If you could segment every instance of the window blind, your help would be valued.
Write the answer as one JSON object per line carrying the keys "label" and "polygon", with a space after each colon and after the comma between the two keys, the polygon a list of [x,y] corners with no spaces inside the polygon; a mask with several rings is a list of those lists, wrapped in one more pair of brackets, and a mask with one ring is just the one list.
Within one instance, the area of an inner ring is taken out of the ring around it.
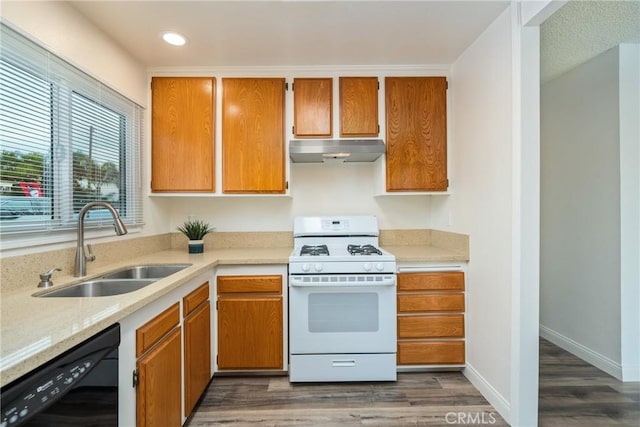
{"label": "window blind", "polygon": [[[69,229],[75,227],[79,211],[87,203],[93,201],[107,201],[113,204],[127,225],[139,225],[143,222],[141,176],[142,108],[133,102],[4,24],[0,23],[1,38],[0,53],[0,229],[3,235],[10,233],[47,230],[52,231]],[[95,227],[111,226],[113,221],[107,210],[88,211],[86,225]]]}

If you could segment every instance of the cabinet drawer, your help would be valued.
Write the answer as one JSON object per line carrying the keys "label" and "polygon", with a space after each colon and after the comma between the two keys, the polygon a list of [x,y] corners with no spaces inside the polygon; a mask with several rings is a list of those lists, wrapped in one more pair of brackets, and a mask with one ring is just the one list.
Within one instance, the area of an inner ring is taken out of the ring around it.
{"label": "cabinet drawer", "polygon": [[282,293],[282,276],[278,275],[253,276],[247,275],[239,275],[237,276],[221,276],[217,277],[217,290],[218,294],[231,293],[263,293],[278,294]]}
{"label": "cabinet drawer", "polygon": [[183,298],[183,317],[188,315],[198,306],[209,298],[209,282],[206,282]]}
{"label": "cabinet drawer", "polygon": [[136,355],[137,357],[141,355],[154,345],[157,341],[168,333],[172,329],[179,324],[180,314],[179,303],[175,303],[175,304],[136,330]]}
{"label": "cabinet drawer", "polygon": [[421,295],[398,295],[397,300],[397,309],[399,313],[410,313],[443,311],[464,312],[464,294],[443,294]]}
{"label": "cabinet drawer", "polygon": [[465,363],[465,345],[464,341],[442,341],[438,342],[398,342],[398,365],[405,365],[440,364],[448,364],[457,365]]}
{"label": "cabinet drawer", "polygon": [[450,272],[433,272],[411,273],[400,273],[397,277],[398,292],[407,291],[447,290],[457,290],[462,291],[465,289],[464,282],[464,272],[460,271],[454,271]]}
{"label": "cabinet drawer", "polygon": [[461,314],[457,315],[412,316],[399,316],[397,324],[398,326],[398,339],[425,338],[440,338],[445,337],[460,338],[464,337],[464,315]]}
{"label": "cabinet drawer", "polygon": [[290,363],[294,368],[290,370],[290,382],[343,381],[347,380],[374,381],[395,381],[397,377],[395,369],[385,369],[387,367],[396,365],[396,354],[359,354],[337,355],[327,354],[291,355]]}

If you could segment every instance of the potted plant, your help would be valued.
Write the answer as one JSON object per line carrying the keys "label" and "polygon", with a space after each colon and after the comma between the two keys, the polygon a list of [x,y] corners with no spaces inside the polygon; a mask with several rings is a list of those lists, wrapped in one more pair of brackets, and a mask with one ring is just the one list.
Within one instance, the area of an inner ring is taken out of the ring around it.
{"label": "potted plant", "polygon": [[203,239],[206,234],[213,232],[215,228],[211,227],[210,224],[200,220],[188,220],[176,228],[181,232],[189,239],[189,253],[203,253],[204,249],[204,244]]}

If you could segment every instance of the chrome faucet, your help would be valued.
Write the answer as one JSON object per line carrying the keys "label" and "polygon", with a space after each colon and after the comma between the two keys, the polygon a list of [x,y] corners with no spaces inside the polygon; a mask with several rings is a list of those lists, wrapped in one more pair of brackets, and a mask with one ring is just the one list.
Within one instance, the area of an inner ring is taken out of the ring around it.
{"label": "chrome faucet", "polygon": [[87,212],[92,209],[97,208],[105,208],[110,212],[114,220],[114,226],[116,234],[120,236],[121,235],[127,234],[127,230],[116,209],[109,202],[103,201],[94,201],[86,204],[79,212],[77,228],[77,245],[75,259],[74,277],[81,277],[86,275],[86,261],[90,262],[95,260],[95,256],[92,252],[91,245],[87,245],[88,254],[85,256],[84,243],[84,219]]}

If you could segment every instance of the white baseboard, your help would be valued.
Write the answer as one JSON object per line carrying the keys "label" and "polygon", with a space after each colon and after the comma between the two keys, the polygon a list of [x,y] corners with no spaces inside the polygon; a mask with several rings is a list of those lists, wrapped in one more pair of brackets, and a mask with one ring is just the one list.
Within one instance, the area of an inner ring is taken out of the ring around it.
{"label": "white baseboard", "polygon": [[496,410],[505,421],[510,424],[511,415],[509,402],[481,375],[473,367],[473,366],[467,363],[466,367],[462,371],[463,374],[471,383],[485,398]]}
{"label": "white baseboard", "polygon": [[567,351],[571,353],[610,375],[622,381],[623,376],[622,365],[603,355],[543,325],[540,325],[540,336]]}

